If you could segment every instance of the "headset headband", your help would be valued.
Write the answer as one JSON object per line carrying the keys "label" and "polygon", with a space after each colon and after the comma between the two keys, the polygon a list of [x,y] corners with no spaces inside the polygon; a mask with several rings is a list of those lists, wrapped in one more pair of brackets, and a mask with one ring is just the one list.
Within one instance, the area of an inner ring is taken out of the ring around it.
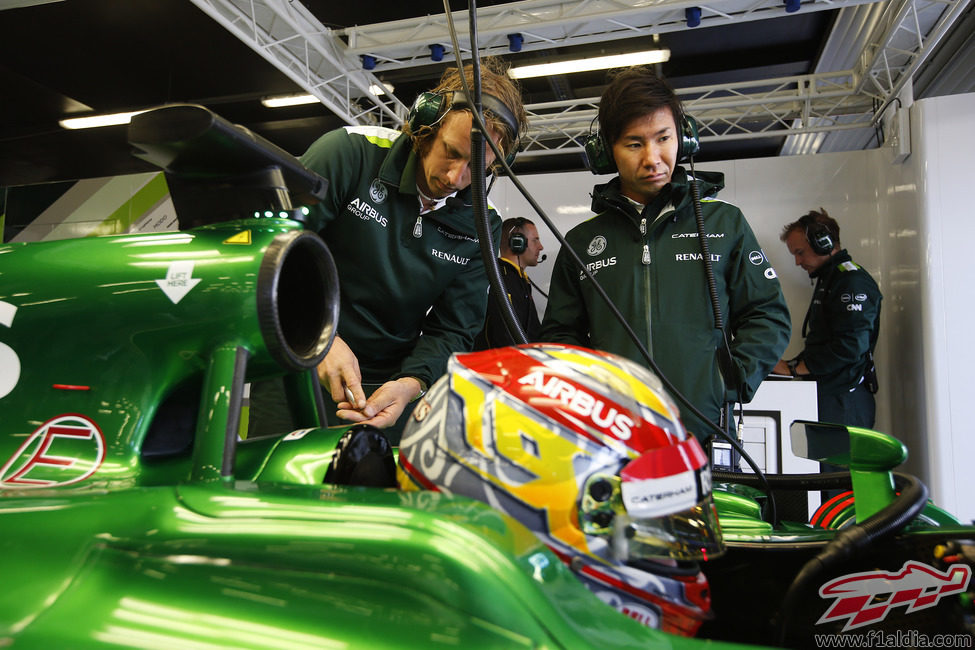
{"label": "headset headband", "polygon": [[[513,141],[517,141],[519,136],[519,131],[518,122],[511,110],[498,98],[488,93],[482,93],[481,102],[482,107],[485,111],[489,111],[495,115],[508,126],[512,134]],[[467,108],[473,111],[474,109],[473,102],[469,101],[465,93],[461,90],[455,90],[450,92],[450,101],[443,114],[455,109]]]}

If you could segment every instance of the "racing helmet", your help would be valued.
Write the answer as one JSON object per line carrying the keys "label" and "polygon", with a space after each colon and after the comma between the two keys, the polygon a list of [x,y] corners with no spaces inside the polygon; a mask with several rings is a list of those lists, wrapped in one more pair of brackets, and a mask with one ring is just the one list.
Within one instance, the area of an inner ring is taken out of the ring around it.
{"label": "racing helmet", "polygon": [[707,582],[697,562],[722,554],[724,547],[711,495],[710,465],[700,445],[682,426],[677,408],[654,373],[619,356],[568,345],[528,344],[451,356],[446,374],[433,385],[412,413],[402,435],[397,473],[401,489],[430,489],[465,495],[492,505],[528,526],[604,602],[652,627],[691,636],[711,613]]}

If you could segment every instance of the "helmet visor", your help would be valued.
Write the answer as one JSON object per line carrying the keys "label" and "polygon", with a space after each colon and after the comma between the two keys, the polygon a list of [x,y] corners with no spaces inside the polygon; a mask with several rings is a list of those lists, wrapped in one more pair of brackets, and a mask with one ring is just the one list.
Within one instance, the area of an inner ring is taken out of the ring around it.
{"label": "helmet visor", "polygon": [[708,560],[723,554],[725,548],[713,503],[710,496],[682,512],[654,518],[633,518],[628,515],[614,517],[611,545],[615,556],[622,561],[630,561],[639,559],[668,558],[679,560]]}
{"label": "helmet visor", "polygon": [[711,473],[706,455],[694,436],[673,445],[647,452],[627,464],[620,473],[622,505],[625,515],[614,517],[612,540],[614,551],[620,559],[634,559],[665,557],[682,560],[707,559],[721,554],[725,550],[711,495]]}

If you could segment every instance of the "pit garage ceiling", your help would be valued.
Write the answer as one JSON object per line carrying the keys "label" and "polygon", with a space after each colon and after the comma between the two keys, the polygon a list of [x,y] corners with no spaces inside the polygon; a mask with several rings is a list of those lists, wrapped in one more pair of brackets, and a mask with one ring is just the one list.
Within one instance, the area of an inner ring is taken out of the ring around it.
{"label": "pit garage ceiling", "polygon": [[[57,124],[65,117],[139,110],[171,102],[200,103],[298,155],[323,131],[347,124],[397,125],[416,94],[432,86],[455,57],[443,4],[435,0],[338,2],[333,0],[0,0],[0,187],[145,171],[148,165],[130,156],[123,125],[70,132]],[[476,3],[478,51],[518,65],[663,47],[672,51],[670,61],[658,65],[702,126],[702,161],[873,148],[883,141],[886,116],[922,97],[975,91],[975,20],[970,0],[788,0],[714,0],[706,4],[684,0],[496,0]],[[584,168],[581,141],[589,131],[607,72],[603,71],[522,80],[531,126],[515,171],[544,172]],[[469,4],[450,1],[458,44],[466,60],[470,53]],[[264,96],[313,93],[319,103],[271,110],[259,103]],[[367,89],[378,82],[393,86],[389,94],[374,96]],[[700,25],[688,22],[700,9]]]}

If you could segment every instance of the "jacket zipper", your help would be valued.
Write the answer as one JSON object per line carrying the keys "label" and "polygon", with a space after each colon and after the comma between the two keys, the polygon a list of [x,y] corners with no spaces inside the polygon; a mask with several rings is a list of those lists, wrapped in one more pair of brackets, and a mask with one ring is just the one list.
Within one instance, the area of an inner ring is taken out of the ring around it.
{"label": "jacket zipper", "polygon": [[647,238],[647,218],[642,216],[639,228],[643,244],[642,259],[645,288],[646,330],[646,347],[648,352],[653,356],[651,313],[652,315],[651,300],[651,290],[650,286],[651,280],[650,266],[651,262],[651,256],[649,248],[649,242]]}
{"label": "jacket zipper", "polygon": [[[647,241],[644,241],[642,256],[641,260],[643,265],[649,265],[651,262],[650,250]],[[640,233],[643,238],[645,238],[647,233],[647,227],[646,218],[642,217],[640,224]]]}

